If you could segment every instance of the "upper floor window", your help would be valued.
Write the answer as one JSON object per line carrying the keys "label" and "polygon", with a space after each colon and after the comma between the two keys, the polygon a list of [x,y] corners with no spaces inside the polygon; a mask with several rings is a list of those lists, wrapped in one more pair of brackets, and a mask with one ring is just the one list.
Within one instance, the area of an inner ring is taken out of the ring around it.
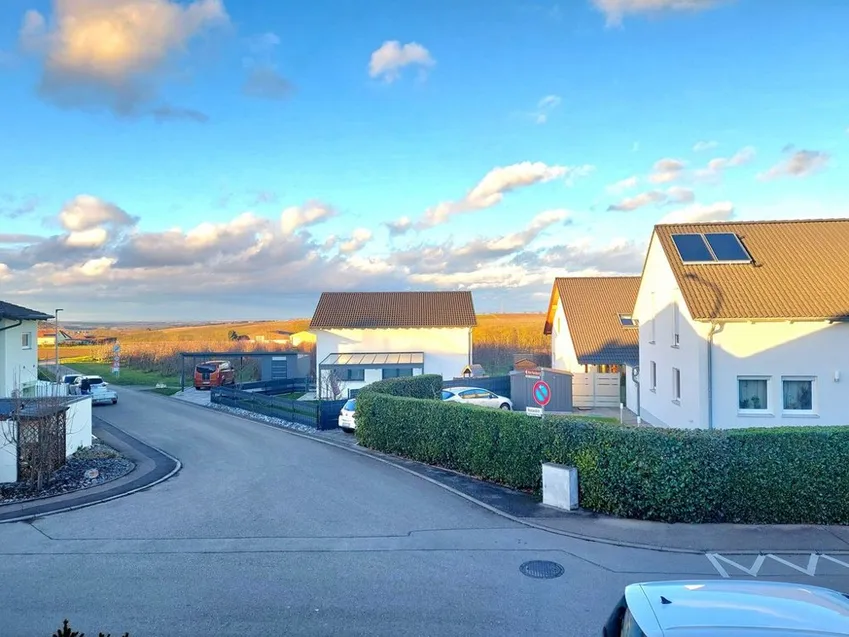
{"label": "upper floor window", "polygon": [[681,374],[679,368],[673,368],[672,373],[672,382],[673,398],[673,402],[680,402],[681,396]]}
{"label": "upper floor window", "polygon": [[655,310],[656,312],[655,294],[653,291],[650,296],[650,323],[649,325],[650,343],[655,343],[656,339],[656,323]]}
{"label": "upper floor window", "polygon": [[650,361],[650,391],[656,391],[657,385],[657,367],[655,361]]}
{"label": "upper floor window", "polygon": [[22,349],[32,349],[32,333],[26,332],[22,334]]}
{"label": "upper floor window", "polygon": [[672,320],[673,324],[672,345],[673,347],[677,347],[680,343],[680,309],[677,300],[674,300],[672,306]]}
{"label": "upper floor window", "polygon": [[618,314],[620,323],[623,327],[637,327],[636,321],[631,314]]}

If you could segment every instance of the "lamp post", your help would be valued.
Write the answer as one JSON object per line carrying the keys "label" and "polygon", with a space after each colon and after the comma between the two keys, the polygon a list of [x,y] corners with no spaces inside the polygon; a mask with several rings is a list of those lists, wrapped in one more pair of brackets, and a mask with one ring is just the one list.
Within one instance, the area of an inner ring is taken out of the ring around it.
{"label": "lamp post", "polygon": [[59,312],[63,311],[63,308],[57,308],[54,313],[55,335],[55,363],[56,367],[55,378],[55,382],[59,382]]}

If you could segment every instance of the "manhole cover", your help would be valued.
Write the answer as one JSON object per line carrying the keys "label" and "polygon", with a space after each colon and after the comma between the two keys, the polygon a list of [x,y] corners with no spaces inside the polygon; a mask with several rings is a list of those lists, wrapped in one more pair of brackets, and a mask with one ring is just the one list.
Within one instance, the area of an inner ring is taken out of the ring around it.
{"label": "manhole cover", "polygon": [[565,570],[561,564],[551,561],[529,561],[524,563],[520,567],[520,572],[529,577],[543,579],[549,579],[556,578],[564,574]]}

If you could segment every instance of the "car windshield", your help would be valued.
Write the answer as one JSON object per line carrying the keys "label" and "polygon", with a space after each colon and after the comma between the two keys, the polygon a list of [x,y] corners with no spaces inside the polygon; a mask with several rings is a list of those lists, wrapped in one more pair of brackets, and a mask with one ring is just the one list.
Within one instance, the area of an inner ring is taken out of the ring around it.
{"label": "car windshield", "polygon": [[349,411],[354,411],[356,406],[356,400],[354,399],[350,399],[344,404],[343,409]]}
{"label": "car windshield", "polygon": [[103,383],[104,383],[103,379],[99,377],[89,377],[86,379],[90,385],[97,385]]}

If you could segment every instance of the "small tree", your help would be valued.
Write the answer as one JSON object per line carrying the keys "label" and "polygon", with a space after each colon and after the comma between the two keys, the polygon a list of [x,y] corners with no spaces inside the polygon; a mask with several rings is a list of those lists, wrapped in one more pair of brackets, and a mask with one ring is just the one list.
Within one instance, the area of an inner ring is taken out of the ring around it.
{"label": "small tree", "polygon": [[339,400],[345,396],[347,385],[335,369],[327,370],[321,372],[319,380],[319,399]]}
{"label": "small tree", "polygon": [[228,339],[231,341],[236,341],[239,339],[239,335],[237,331],[233,329],[231,329],[228,333]]}

